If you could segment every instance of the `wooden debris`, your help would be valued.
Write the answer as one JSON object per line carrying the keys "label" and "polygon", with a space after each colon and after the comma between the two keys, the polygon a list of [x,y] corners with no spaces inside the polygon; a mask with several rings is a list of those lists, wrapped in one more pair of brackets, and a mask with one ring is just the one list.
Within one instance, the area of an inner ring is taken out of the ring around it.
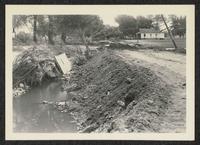
{"label": "wooden debris", "polygon": [[62,70],[63,74],[66,74],[70,72],[72,65],[68,58],[67,57],[65,53],[62,53],[62,54],[55,56],[56,61],[61,70]]}

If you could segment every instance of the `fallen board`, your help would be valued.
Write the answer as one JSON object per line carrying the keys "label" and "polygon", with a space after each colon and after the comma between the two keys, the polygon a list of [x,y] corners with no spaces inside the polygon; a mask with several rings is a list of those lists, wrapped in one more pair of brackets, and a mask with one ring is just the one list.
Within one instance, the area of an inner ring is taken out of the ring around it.
{"label": "fallen board", "polygon": [[65,53],[62,53],[62,54],[55,56],[56,61],[61,70],[62,70],[63,74],[68,74],[71,69],[72,65]]}

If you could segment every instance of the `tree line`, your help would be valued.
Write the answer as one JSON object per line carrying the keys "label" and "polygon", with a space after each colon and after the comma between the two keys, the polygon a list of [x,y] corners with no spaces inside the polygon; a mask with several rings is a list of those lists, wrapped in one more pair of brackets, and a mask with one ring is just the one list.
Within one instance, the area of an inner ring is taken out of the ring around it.
{"label": "tree line", "polygon": [[[138,32],[140,28],[144,28],[148,29],[150,28],[161,31],[166,31],[166,27],[163,28],[164,23],[161,17],[161,15],[149,15],[145,17],[143,16],[139,16],[135,18],[136,17],[125,15],[120,15],[115,19],[119,26],[120,31],[123,32],[123,35],[128,36],[135,36],[137,32]],[[169,27],[173,34],[173,35],[177,35],[180,37],[184,36],[186,32],[186,18],[185,16],[181,16],[179,17],[175,15],[168,15],[170,16],[164,18],[168,21],[168,23]]]}
{"label": "tree line", "polygon": [[[136,17],[125,15],[120,15],[115,18],[115,20],[118,24],[118,27],[108,26],[110,25],[104,25],[102,19],[97,15],[14,15],[13,18],[13,33],[16,33],[16,29],[23,26],[30,24],[32,29],[33,37],[33,41],[37,44],[39,36],[47,39],[48,43],[53,45],[55,42],[54,37],[59,36],[63,43],[66,43],[66,37],[69,36],[74,35],[78,36],[84,45],[88,48],[88,42],[94,39],[108,39],[113,37],[118,38],[125,36],[132,36],[134,37],[140,28],[151,28],[162,31],[165,31],[165,29],[161,29],[162,21],[160,15],[149,15],[145,17],[141,16]],[[174,15],[171,15],[166,18],[168,22],[171,22],[169,27],[174,35],[177,35],[181,37],[185,35],[186,31],[186,17],[178,17]]]}

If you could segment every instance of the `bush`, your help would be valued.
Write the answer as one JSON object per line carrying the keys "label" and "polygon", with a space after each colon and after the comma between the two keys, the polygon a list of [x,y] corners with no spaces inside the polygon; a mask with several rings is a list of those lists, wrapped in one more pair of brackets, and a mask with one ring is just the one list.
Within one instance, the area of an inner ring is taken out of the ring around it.
{"label": "bush", "polygon": [[32,38],[31,34],[23,32],[19,32],[21,33],[18,33],[14,39],[14,42],[18,44],[30,44],[32,42]]}

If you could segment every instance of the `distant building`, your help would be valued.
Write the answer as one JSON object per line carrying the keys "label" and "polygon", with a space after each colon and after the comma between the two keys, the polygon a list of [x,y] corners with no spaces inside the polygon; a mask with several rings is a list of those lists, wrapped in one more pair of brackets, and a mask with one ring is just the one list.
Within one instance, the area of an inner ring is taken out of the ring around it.
{"label": "distant building", "polygon": [[139,29],[139,33],[138,31],[137,36],[139,39],[164,39],[165,37],[165,36],[164,32],[160,32],[159,30],[151,29]]}

